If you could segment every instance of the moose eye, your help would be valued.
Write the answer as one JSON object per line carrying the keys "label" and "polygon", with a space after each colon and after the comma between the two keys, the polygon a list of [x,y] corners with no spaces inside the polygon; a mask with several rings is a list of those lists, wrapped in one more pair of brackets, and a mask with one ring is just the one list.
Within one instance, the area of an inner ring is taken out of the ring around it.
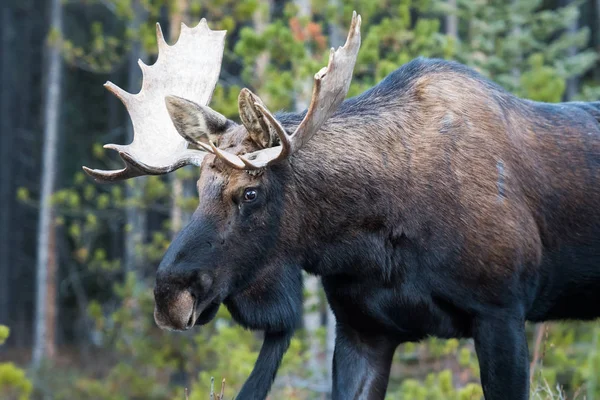
{"label": "moose eye", "polygon": [[245,189],[243,197],[244,202],[250,202],[254,201],[257,197],[257,190],[252,188]]}

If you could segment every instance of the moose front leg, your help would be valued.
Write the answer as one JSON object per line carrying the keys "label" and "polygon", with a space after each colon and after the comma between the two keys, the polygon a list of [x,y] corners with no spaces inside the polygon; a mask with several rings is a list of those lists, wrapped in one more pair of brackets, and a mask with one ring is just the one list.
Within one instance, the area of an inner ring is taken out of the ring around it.
{"label": "moose front leg", "polygon": [[235,400],[261,400],[266,399],[283,357],[289,346],[293,331],[291,332],[269,333],[265,333],[264,341],[253,370],[248,379],[244,384]]}
{"label": "moose front leg", "polygon": [[525,318],[515,317],[515,313],[506,312],[500,315],[480,317],[475,320],[473,326],[473,336],[479,361],[481,378],[484,394],[486,400],[527,400],[529,396],[529,373],[528,350],[525,332]]}
{"label": "moose front leg", "polygon": [[333,385],[332,400],[383,400],[386,392],[392,360],[396,344],[386,337],[378,335],[369,335],[358,332],[346,326],[338,324],[337,329],[333,365]]}

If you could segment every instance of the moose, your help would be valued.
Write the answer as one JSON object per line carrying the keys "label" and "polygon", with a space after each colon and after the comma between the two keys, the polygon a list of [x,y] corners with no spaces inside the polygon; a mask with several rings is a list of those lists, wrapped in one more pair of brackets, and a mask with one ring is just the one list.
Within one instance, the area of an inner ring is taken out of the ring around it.
{"label": "moose", "polygon": [[126,166],[119,170],[83,169],[97,181],[112,182],[144,175],[166,174],[186,165],[199,166],[199,205],[188,224],[172,242],[156,272],[154,319],[162,329],[185,330],[211,322],[222,303],[241,326],[264,332],[264,341],[253,371],[239,393],[237,399],[265,399],[300,319],[302,302],[302,270],[320,277],[336,322],[332,399],[384,399],[393,355],[399,344],[432,336],[443,338],[473,338],[480,366],[482,384],[486,400],[523,400],[529,398],[528,357],[525,322],[569,319],[590,320],[600,316],[600,102],[541,103],[518,98],[471,69],[456,62],[418,58],[400,67],[372,88],[355,97],[346,99],[360,45],[361,18],[354,13],[345,45],[331,52],[328,64],[315,75],[311,104],[305,112],[272,114],[258,96],[244,88],[238,98],[240,125],[208,107],[220,70],[226,32],[210,30],[204,18],[195,29],[183,25],[178,43],[167,45],[157,24],[159,55],[153,67],[140,63],[144,75],[141,93],[133,95],[108,82],[107,87],[125,104],[136,132],[131,145],[105,145],[119,153]]}

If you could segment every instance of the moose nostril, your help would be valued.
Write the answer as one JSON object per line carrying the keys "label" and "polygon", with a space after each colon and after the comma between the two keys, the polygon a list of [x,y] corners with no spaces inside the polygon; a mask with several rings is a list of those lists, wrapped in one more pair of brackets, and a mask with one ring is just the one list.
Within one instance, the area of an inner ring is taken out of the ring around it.
{"label": "moose nostril", "polygon": [[189,322],[194,319],[196,300],[195,296],[186,290],[178,293],[166,293],[157,289],[154,293],[159,295],[155,297],[156,301],[154,317],[157,324],[161,329],[178,330],[183,330],[191,327]]}
{"label": "moose nostril", "polygon": [[186,328],[190,328],[194,325],[195,321],[195,314],[196,313],[192,312],[189,317]]}

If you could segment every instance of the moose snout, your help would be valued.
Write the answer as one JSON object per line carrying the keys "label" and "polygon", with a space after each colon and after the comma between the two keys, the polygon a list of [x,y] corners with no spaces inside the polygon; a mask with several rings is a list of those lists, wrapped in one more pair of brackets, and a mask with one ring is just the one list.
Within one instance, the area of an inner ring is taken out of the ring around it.
{"label": "moose snout", "polygon": [[185,330],[191,328],[194,323],[195,299],[193,295],[187,291],[182,291],[175,295],[166,307],[160,307],[158,300],[156,303],[154,313],[154,318],[156,323],[161,329],[174,330]]}
{"label": "moose snout", "polygon": [[213,280],[211,276],[207,273],[198,271],[190,271],[184,274],[179,274],[167,273],[159,271],[157,275],[154,291],[155,304],[154,317],[156,323],[161,329],[174,330],[185,330],[189,329],[194,325],[199,313],[203,310],[198,310],[198,305],[210,290]]}
{"label": "moose snout", "polygon": [[158,326],[164,329],[177,330],[185,330],[192,327],[214,298],[216,271],[214,263],[214,255],[206,244],[211,242],[215,235],[214,223],[205,219],[193,218],[191,222],[180,231],[167,250],[157,270],[156,283],[154,291],[155,303],[154,317]]}

